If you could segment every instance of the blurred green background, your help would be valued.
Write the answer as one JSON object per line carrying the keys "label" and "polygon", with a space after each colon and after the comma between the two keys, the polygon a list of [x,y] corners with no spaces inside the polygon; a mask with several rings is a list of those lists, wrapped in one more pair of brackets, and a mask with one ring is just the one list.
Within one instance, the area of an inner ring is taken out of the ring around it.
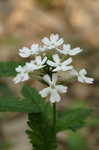
{"label": "blurred green background", "polygon": [[[59,109],[63,109],[66,107],[75,107],[79,106],[81,107],[90,106],[94,111],[91,117],[88,119],[86,127],[75,133],[70,131],[58,134],[59,146],[59,150],[99,150],[99,66],[98,68],[99,62],[99,0],[37,0],[0,0],[0,61],[15,61],[22,60],[18,55],[18,49],[24,46],[30,46],[34,42],[39,42],[42,37],[47,36],[51,33],[59,33],[65,39],[65,43],[70,43],[74,47],[79,46],[83,49],[83,53],[75,57],[75,62],[76,66],[87,69],[90,76],[95,78],[95,82],[93,85],[89,85],[81,84],[77,82],[71,83],[69,80],[67,83],[69,87],[68,93],[63,99],[59,105]],[[26,122],[25,124],[26,116],[24,113],[12,113],[0,113],[0,150],[27,150],[31,149],[25,134]],[[14,85],[11,78],[0,78],[0,95],[18,95],[20,90],[20,85]],[[37,88],[39,83],[33,82]]]}

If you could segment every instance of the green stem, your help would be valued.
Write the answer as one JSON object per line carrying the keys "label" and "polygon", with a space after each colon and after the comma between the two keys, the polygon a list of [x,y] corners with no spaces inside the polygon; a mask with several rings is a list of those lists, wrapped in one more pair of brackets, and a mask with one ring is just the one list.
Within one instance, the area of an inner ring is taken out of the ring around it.
{"label": "green stem", "polygon": [[56,141],[56,103],[53,103],[53,129],[55,141]]}

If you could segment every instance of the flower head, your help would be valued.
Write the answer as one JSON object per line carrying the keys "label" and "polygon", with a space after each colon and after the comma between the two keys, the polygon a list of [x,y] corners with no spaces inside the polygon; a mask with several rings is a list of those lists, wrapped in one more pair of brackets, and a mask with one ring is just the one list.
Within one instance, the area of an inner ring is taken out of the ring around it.
{"label": "flower head", "polygon": [[[61,62],[61,60],[58,54],[56,54],[52,56],[54,61],[48,60],[47,63],[49,66],[51,66],[51,67],[55,67],[55,69],[53,69],[53,72],[57,72],[57,71],[67,71],[67,70],[71,70],[73,67],[72,65],[70,65],[72,61],[72,58],[69,58],[62,62]],[[70,65],[70,66],[69,66]]]}
{"label": "flower head", "polygon": [[52,74],[52,80],[48,74],[44,76],[43,79],[47,84],[48,82],[49,87],[45,88],[39,92],[42,97],[48,97],[46,96],[50,95],[50,99],[49,99],[52,103],[57,102],[58,102],[62,99],[61,98],[59,93],[66,93],[67,91],[67,87],[62,85],[56,85],[56,83],[58,79],[57,80],[57,75],[56,74]]}
{"label": "flower head", "polygon": [[45,37],[42,39],[42,43],[45,45],[46,49],[53,49],[58,47],[63,44],[64,41],[61,37],[60,39],[58,34],[52,34],[51,33],[50,38]]}
{"label": "flower head", "polygon": [[[19,55],[24,58],[29,58],[27,57],[33,56],[32,60],[30,62],[26,62],[24,66],[19,65],[16,69],[17,74],[15,78],[13,79],[14,83],[16,83],[23,82],[28,80],[33,76],[29,76],[40,70],[41,71],[42,69],[43,78],[39,78],[37,79],[44,80],[47,84],[49,86],[40,91],[41,96],[44,97],[50,96],[49,100],[53,103],[55,102],[59,102],[61,98],[60,95],[60,93],[66,93],[67,91],[67,87],[62,85],[57,85],[56,83],[58,80],[58,76],[63,74],[63,70],[66,73],[65,78],[66,76],[66,75],[70,77],[76,76],[77,77],[79,82],[84,83],[89,83],[89,84],[93,83],[94,79],[92,78],[86,77],[87,73],[88,72],[84,69],[81,69],[79,72],[74,69],[75,68],[72,64],[71,66],[72,60],[72,58],[68,56],[73,56],[83,51],[79,47],[75,48],[72,49],[70,44],[63,44],[64,42],[63,38],[60,38],[58,34],[51,34],[50,37],[45,37],[40,41],[43,42],[39,45],[40,44],[32,44],[32,46],[30,48],[24,47],[21,49],[19,49]],[[38,75],[41,76],[40,72]],[[60,81],[65,80],[62,78],[62,79]]]}

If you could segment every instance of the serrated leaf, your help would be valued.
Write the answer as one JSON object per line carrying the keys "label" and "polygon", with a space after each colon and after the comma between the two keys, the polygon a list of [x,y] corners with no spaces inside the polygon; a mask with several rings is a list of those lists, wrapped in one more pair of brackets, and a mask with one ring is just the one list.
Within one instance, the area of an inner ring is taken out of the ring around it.
{"label": "serrated leaf", "polygon": [[30,128],[25,132],[28,134],[30,141],[33,146],[33,150],[54,150],[55,146],[54,147],[54,142],[55,142],[53,138],[54,138],[52,126],[52,108],[49,102],[48,104],[39,94],[37,90],[29,86],[25,85],[26,86],[23,86],[22,90],[22,94],[24,97],[30,99],[28,100],[33,102],[32,103],[36,104],[39,108],[41,112],[39,113],[32,113],[28,115],[30,117],[28,117],[29,119],[28,124]]}
{"label": "serrated leaf", "polygon": [[50,123],[48,119],[48,118],[45,117],[45,115],[43,115],[42,111],[41,113],[31,114],[29,114],[29,119],[28,124],[30,128],[30,130],[29,128],[26,132],[28,135],[31,143],[33,147],[33,150],[54,150],[56,146],[55,143],[56,145],[56,143],[53,132],[53,128]]}
{"label": "serrated leaf", "polygon": [[50,103],[48,103],[45,101],[46,100],[42,98],[38,92],[37,89],[31,87],[27,85],[24,85],[21,92],[22,92],[22,94],[24,97],[29,99],[30,100],[39,107],[39,108],[43,113],[43,111],[47,113],[49,112],[49,114],[52,110],[51,109]]}
{"label": "serrated leaf", "polygon": [[37,89],[31,87],[27,85],[24,85],[21,92],[24,97],[28,98],[34,102],[34,103],[38,103],[38,104],[44,101],[43,99],[39,94],[37,90]]}
{"label": "serrated leaf", "polygon": [[59,113],[59,115],[57,121],[57,132],[62,131],[69,129],[74,130],[74,131],[84,126],[86,118],[90,115],[91,111],[91,109],[87,108],[75,108],[77,109],[73,109],[63,112]]}
{"label": "serrated leaf", "polygon": [[36,113],[40,112],[40,111],[36,104],[34,104],[30,101],[27,99],[22,99],[14,97],[0,97],[0,112],[20,112],[33,113],[31,112]]}
{"label": "serrated leaf", "polygon": [[14,62],[8,61],[10,62],[0,62],[0,77],[7,77],[14,76],[18,73],[15,71],[15,68],[19,65],[24,65],[24,62]]}
{"label": "serrated leaf", "polygon": [[46,117],[51,120],[53,115],[53,111],[50,103],[49,102],[45,102],[47,101],[43,98],[41,96],[37,90],[37,89],[31,87],[27,85],[24,85],[21,92],[24,97],[30,99],[28,100],[32,101],[32,103],[37,105],[38,106],[40,111],[42,112],[45,117],[46,119]]}

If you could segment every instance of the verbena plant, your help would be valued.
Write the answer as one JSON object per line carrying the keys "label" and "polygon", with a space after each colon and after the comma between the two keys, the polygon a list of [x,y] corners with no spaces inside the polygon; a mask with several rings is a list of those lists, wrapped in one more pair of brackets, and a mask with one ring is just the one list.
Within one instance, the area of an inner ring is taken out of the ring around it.
{"label": "verbena plant", "polygon": [[[85,120],[90,114],[91,110],[88,108],[81,108],[81,107],[73,109],[68,109],[60,112],[56,108],[56,102],[60,102],[61,98],[60,94],[67,93],[68,88],[65,84],[66,77],[70,78],[78,79],[79,82],[92,84],[94,80],[93,78],[86,77],[87,71],[84,69],[79,70],[81,71],[76,70],[72,63],[72,57],[83,51],[79,47],[77,48],[71,49],[71,46],[68,44],[64,44],[63,38],[59,38],[59,34],[51,34],[49,38],[45,37],[41,40],[41,44],[33,44],[30,48],[24,47],[21,49],[19,49],[19,55],[24,58],[31,58],[31,62],[0,62],[0,76],[3,77],[15,76],[13,80],[15,84],[26,81],[30,79],[39,81],[46,86],[38,92],[38,90],[27,85],[24,85],[21,92],[23,97],[0,97],[0,111],[21,112],[26,112],[28,116],[28,121],[27,121],[29,128],[26,132],[29,138],[32,145],[32,150],[53,150],[57,149],[57,145],[56,134],[59,132],[64,131],[70,129],[74,131],[84,126]],[[63,75],[64,72],[64,77]]]}

